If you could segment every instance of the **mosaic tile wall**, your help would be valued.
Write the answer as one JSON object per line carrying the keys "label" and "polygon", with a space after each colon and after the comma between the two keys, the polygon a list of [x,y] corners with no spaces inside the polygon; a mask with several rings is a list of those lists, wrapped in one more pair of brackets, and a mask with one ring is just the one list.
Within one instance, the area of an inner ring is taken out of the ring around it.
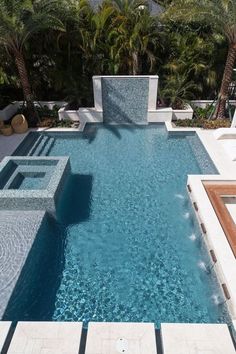
{"label": "mosaic tile wall", "polygon": [[105,123],[109,123],[113,122],[120,123],[135,123],[139,124],[147,121],[148,102],[149,86],[149,78],[142,78],[139,77],[135,78],[102,78],[102,89],[103,111],[103,119]]}
{"label": "mosaic tile wall", "polygon": [[1,211],[0,216],[0,295],[0,320],[2,317],[17,281],[26,259],[34,241],[38,231],[43,221],[45,215],[45,211]]}

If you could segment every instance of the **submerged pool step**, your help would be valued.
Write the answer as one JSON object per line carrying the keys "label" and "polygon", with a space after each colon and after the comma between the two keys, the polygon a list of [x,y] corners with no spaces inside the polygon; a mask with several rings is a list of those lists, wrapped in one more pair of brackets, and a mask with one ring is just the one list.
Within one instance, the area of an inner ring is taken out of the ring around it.
{"label": "submerged pool step", "polygon": [[41,142],[43,138],[43,135],[40,135],[36,140],[32,147],[29,151],[27,155],[29,156],[33,156],[35,155],[35,151]]}
{"label": "submerged pool step", "polygon": [[39,156],[41,155],[43,150],[47,144],[49,139],[49,137],[45,135],[43,135],[43,137],[40,143],[37,147],[35,151],[34,152],[34,156]]}
{"label": "submerged pool step", "polygon": [[47,141],[42,150],[41,152],[40,150],[40,155],[47,156],[50,152],[54,144],[55,140],[53,137],[49,137]]}
{"label": "submerged pool step", "polygon": [[40,135],[40,136],[35,143],[31,150],[29,151],[28,156],[47,156],[51,149],[53,145],[55,140],[53,137],[46,135]]}
{"label": "submerged pool step", "polygon": [[15,179],[20,170],[19,167],[20,166],[18,166],[11,175],[8,180],[6,184],[5,184],[3,189],[11,189],[10,187],[13,182]]}

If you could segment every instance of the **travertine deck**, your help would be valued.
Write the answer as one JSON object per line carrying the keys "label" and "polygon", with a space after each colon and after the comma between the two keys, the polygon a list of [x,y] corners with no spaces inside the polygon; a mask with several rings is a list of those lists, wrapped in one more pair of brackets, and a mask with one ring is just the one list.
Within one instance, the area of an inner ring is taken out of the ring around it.
{"label": "travertine deck", "polygon": [[80,322],[18,322],[17,326],[8,351],[8,354],[78,354],[79,350],[82,328],[82,323]]}
{"label": "travertine deck", "polygon": [[[7,354],[75,354],[84,353],[84,345],[81,341],[82,329],[82,322],[18,322],[9,347]],[[96,323],[90,322],[88,328],[85,354],[117,354],[121,353],[134,354],[157,354],[154,323]],[[161,324],[162,350],[159,348],[163,354],[234,354],[235,350],[228,328],[227,324]],[[2,348],[12,322],[0,322],[0,352]]]}
{"label": "travertine deck", "polygon": [[5,321],[7,322],[0,322],[0,353],[3,348],[4,343],[6,339],[8,333],[11,325],[11,322]]}
{"label": "travertine deck", "polygon": [[204,182],[204,186],[218,218],[224,231],[233,252],[236,258],[236,226],[232,217],[229,211],[226,206],[225,202],[222,198],[236,196],[236,184],[231,183],[217,182],[219,183],[213,182],[215,183],[209,182]]}
{"label": "travertine deck", "polygon": [[0,161],[6,156],[10,156],[14,151],[17,147],[23,140],[28,133],[23,133],[25,134],[14,134],[10,136],[6,136],[0,135]]}
{"label": "travertine deck", "polygon": [[156,344],[154,324],[150,323],[98,323],[90,322],[88,327],[88,331],[86,347],[85,354],[116,354],[120,353],[139,354],[157,354],[156,348]]}
{"label": "travertine deck", "polygon": [[164,354],[235,354],[235,350],[231,338],[227,325],[223,324],[162,324],[161,327],[163,350],[164,348]]}

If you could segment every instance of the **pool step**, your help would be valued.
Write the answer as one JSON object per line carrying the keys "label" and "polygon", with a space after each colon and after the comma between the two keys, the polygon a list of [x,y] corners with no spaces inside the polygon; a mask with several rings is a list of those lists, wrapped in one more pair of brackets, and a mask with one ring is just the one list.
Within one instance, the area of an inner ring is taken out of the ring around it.
{"label": "pool step", "polygon": [[44,146],[43,150],[39,153],[41,154],[39,155],[48,156],[54,144],[55,140],[53,137],[49,137],[48,141],[47,142]]}
{"label": "pool step", "polygon": [[49,153],[53,145],[55,140],[53,137],[47,135],[41,134],[31,149],[28,154],[28,156],[47,156]]}
{"label": "pool step", "polygon": [[34,156],[41,156],[44,149],[47,145],[48,142],[50,138],[46,135],[43,135],[43,137],[40,143],[37,147],[35,151],[34,152]]}
{"label": "pool step", "polygon": [[29,151],[27,155],[29,156],[33,156],[35,155],[35,151],[41,142],[42,140],[44,135],[40,135],[36,140],[33,145],[31,149]]}

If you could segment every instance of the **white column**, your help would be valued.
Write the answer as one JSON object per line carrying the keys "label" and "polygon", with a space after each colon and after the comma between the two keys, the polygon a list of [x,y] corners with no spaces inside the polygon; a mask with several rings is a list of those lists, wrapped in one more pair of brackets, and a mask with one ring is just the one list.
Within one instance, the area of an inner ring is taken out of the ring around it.
{"label": "white column", "polygon": [[102,98],[102,89],[101,76],[93,76],[93,84],[94,100],[94,104],[95,110],[99,111],[103,111]]}
{"label": "white column", "polygon": [[158,76],[150,76],[149,79],[149,89],[148,106],[148,111],[152,110],[156,110],[157,93],[158,85]]}

